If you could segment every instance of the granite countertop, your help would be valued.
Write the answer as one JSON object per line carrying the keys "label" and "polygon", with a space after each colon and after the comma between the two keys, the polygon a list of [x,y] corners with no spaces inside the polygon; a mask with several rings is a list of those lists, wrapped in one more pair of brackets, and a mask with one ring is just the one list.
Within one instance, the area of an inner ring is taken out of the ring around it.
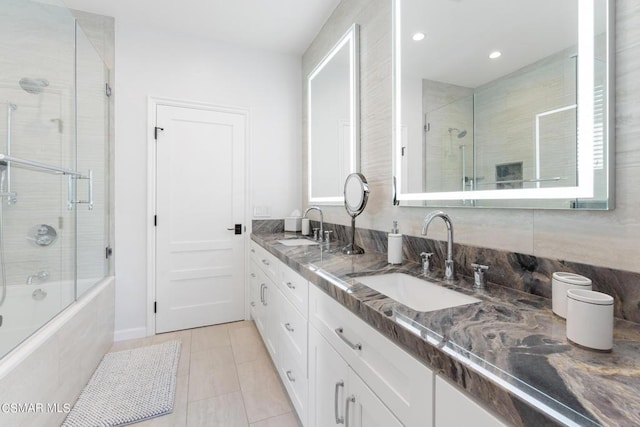
{"label": "granite countertop", "polygon": [[640,425],[640,329],[637,324],[616,319],[614,334],[614,347],[611,353],[596,352],[572,345],[566,338],[565,321],[552,313],[550,300],[489,283],[484,290],[473,290],[472,279],[462,277],[454,284],[440,284],[479,299],[479,303],[428,312],[417,312],[363,285],[351,277],[401,271],[421,278],[421,266],[413,262],[391,267],[386,261],[386,255],[378,253],[350,256],[340,253],[340,243],[333,243],[329,249],[312,246],[286,246],[276,241],[292,235],[277,234],[252,234],[252,239],[390,339],[486,404],[514,425],[539,426],[547,425],[620,426]]}

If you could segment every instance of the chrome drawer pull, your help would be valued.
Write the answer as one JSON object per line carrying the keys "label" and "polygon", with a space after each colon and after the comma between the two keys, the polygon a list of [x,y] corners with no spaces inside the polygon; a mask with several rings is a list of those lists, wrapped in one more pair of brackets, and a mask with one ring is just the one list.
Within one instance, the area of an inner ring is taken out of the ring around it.
{"label": "chrome drawer pull", "polygon": [[255,307],[255,302],[252,301],[250,304],[252,307]]}
{"label": "chrome drawer pull", "polygon": [[269,261],[265,260],[267,259],[262,259],[262,263],[267,266],[271,265],[270,264]]}
{"label": "chrome drawer pull", "polygon": [[363,346],[359,343],[353,344],[349,339],[344,336],[342,327],[340,327],[335,329],[335,333],[351,348],[354,350],[358,350],[361,351]]}
{"label": "chrome drawer pull", "polygon": [[285,323],[285,325],[284,325],[287,330],[287,331],[292,332],[294,332],[294,328],[292,327],[291,327],[290,323]]}
{"label": "chrome drawer pull", "polygon": [[256,274],[255,273],[251,273],[251,277],[255,278],[256,276]]}
{"label": "chrome drawer pull", "polygon": [[355,403],[356,399],[355,400],[355,396],[352,395],[346,399],[346,403],[345,418],[346,418],[345,427],[348,427],[349,425],[349,413],[350,403]]}
{"label": "chrome drawer pull", "polygon": [[344,387],[344,382],[342,381],[338,381],[340,382],[336,382],[335,386],[334,401],[334,409],[335,423],[338,424],[344,424],[344,419],[343,417],[339,417],[338,410],[339,412],[339,405],[338,392],[340,387]]}
{"label": "chrome drawer pull", "polygon": [[290,282],[286,282],[286,286],[291,289],[294,290],[295,290],[295,286]]}
{"label": "chrome drawer pull", "polygon": [[286,370],[286,375],[290,382],[295,382],[295,378],[293,377],[292,372],[293,371],[289,370],[287,372]]}

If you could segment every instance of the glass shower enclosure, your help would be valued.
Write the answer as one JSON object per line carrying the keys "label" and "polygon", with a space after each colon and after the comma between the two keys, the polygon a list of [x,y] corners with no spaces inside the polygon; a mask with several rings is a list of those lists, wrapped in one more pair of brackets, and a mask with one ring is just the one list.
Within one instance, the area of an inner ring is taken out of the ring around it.
{"label": "glass shower enclosure", "polygon": [[105,88],[110,71],[69,10],[57,1],[3,0],[0,12],[0,127],[0,357],[5,355],[80,297],[109,273],[109,260],[105,249],[109,247],[109,103]]}

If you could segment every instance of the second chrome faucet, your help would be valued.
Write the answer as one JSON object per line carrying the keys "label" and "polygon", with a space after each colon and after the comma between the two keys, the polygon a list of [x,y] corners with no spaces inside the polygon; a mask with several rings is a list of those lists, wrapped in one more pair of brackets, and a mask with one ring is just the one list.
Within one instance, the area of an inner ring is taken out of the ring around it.
{"label": "second chrome faucet", "polygon": [[422,230],[421,235],[426,236],[428,228],[433,220],[438,217],[443,219],[447,228],[447,257],[445,261],[445,270],[444,279],[451,282],[455,277],[455,273],[453,257],[453,225],[449,216],[445,213],[441,211],[435,211],[426,215],[423,221]]}

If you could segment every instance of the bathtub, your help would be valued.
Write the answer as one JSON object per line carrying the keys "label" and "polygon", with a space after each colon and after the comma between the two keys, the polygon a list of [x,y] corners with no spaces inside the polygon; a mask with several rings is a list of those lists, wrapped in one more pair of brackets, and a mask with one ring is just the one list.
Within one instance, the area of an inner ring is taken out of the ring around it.
{"label": "bathtub", "polygon": [[[73,281],[64,281],[60,282],[47,282],[30,285],[8,285],[6,299],[0,309],[0,315],[2,319],[0,326],[0,357],[2,357],[48,322],[67,307],[74,302],[74,286]],[[97,283],[101,279],[86,279],[78,281],[78,295],[84,295],[88,289]]]}

